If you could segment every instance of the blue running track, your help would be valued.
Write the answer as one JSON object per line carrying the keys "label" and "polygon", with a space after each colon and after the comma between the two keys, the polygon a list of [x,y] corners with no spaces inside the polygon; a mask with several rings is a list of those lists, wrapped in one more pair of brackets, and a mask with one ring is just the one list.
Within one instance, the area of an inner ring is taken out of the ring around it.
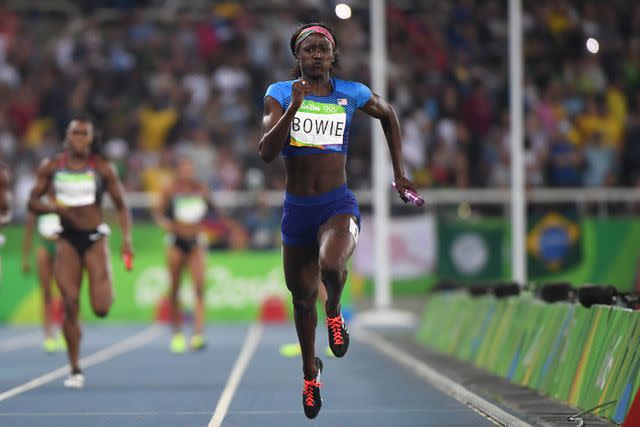
{"label": "blue running track", "polygon": [[[285,358],[279,354],[280,345],[297,341],[293,325],[257,327],[254,352],[242,351],[251,327],[238,325],[210,325],[207,329],[208,346],[203,352],[172,355],[168,349],[170,334],[164,327],[90,325],[85,327],[82,357],[90,356],[90,364],[85,370],[86,384],[83,390],[67,390],[61,385],[67,371],[65,353],[47,355],[42,350],[37,328],[0,327],[0,427],[100,427],[105,426],[134,427],[199,427],[208,426],[216,409],[224,427],[298,427],[307,425],[316,427],[493,426],[492,422],[428,384],[366,344],[354,339],[347,355],[340,359],[325,356],[326,335],[319,327],[317,342],[324,364],[322,395],[324,406],[316,419],[307,421],[302,409],[302,371],[299,357]],[[228,381],[242,352],[247,363],[237,374],[237,387],[232,387]],[[91,355],[106,348],[97,357]],[[128,339],[137,333],[138,339]],[[226,396],[220,401],[226,387]]]}

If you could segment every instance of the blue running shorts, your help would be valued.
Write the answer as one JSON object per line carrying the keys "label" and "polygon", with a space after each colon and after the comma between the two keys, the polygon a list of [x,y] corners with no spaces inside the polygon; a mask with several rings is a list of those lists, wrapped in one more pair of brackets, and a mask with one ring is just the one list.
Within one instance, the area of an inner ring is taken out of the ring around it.
{"label": "blue running shorts", "polygon": [[350,230],[356,239],[360,226],[360,211],[354,195],[344,183],[341,187],[322,194],[313,196],[298,196],[285,192],[281,229],[283,242],[288,245],[306,245],[317,244],[319,228],[334,215],[343,214],[353,215],[356,219],[357,230]]}

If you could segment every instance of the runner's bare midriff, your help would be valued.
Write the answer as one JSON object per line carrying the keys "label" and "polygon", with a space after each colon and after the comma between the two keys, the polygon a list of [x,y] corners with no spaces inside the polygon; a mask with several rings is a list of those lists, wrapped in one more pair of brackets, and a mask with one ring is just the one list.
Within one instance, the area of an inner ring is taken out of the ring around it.
{"label": "runner's bare midriff", "polygon": [[201,227],[202,227],[201,223],[192,224],[183,222],[175,221],[173,231],[176,236],[182,238],[187,239],[191,239],[197,237],[201,232]]}
{"label": "runner's bare midriff", "polygon": [[101,208],[96,204],[86,206],[68,207],[63,215],[61,215],[61,224],[63,228],[69,228],[81,231],[94,231],[103,221]]}
{"label": "runner's bare midriff", "polygon": [[285,165],[287,174],[286,191],[292,194],[300,196],[313,196],[325,193],[343,185],[346,181],[346,155],[338,153],[329,153],[325,154],[318,154],[299,156],[292,156],[285,158]]}

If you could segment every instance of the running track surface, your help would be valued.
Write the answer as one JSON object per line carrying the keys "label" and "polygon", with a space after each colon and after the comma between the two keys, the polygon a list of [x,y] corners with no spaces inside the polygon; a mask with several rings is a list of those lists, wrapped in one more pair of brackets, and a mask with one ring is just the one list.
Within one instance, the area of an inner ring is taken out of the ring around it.
{"label": "running track surface", "polygon": [[61,384],[67,372],[66,353],[47,355],[41,349],[41,338],[37,329],[0,327],[0,425],[6,427],[77,427],[119,426],[180,427],[201,426],[250,427],[329,426],[336,427],[494,426],[492,422],[466,406],[437,390],[369,345],[353,338],[348,354],[340,359],[325,356],[326,334],[319,326],[317,336],[318,352],[324,363],[322,395],[323,407],[316,419],[307,421],[302,409],[302,375],[300,357],[286,358],[279,354],[280,345],[297,341],[294,328],[289,324],[273,326],[219,325],[207,327],[208,348],[202,352],[173,355],[168,350],[170,332],[163,326],[85,326],[81,358],[90,358],[85,363],[86,386],[81,390],[67,390]]}

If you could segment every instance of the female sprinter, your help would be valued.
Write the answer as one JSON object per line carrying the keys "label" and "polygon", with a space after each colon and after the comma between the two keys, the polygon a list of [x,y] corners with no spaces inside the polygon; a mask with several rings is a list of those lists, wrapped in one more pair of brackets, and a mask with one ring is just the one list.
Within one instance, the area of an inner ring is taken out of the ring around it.
{"label": "female sprinter", "polygon": [[401,144],[399,123],[391,106],[360,83],[337,79],[331,74],[338,61],[337,43],[330,29],[322,24],[313,23],[300,26],[291,37],[290,46],[296,62],[293,74],[297,79],[272,84],[266,91],[259,147],[260,157],[270,163],[280,152],[284,158],[287,178],[282,220],[283,262],[286,285],[292,294],[295,323],[302,354],[304,378],[303,405],[306,416],[314,419],[321,407],[319,375],[322,370],[322,362],[315,355],[316,300],[319,278],[323,282],[327,292],[326,311],[330,347],[335,356],[343,357],[349,345],[349,336],[340,311],[340,297],[347,275],[346,264],[355,248],[359,231],[359,208],[354,196],[346,185],[346,161],[349,128],[352,116],[358,108],[380,121],[384,130],[390,151],[396,185],[401,197],[405,189],[414,189],[414,185],[405,177],[401,160]]}
{"label": "female sprinter", "polygon": [[11,215],[11,208],[10,204],[11,200],[10,173],[8,166],[0,162],[0,225],[4,225],[8,223],[10,219]]}
{"label": "female sprinter", "polygon": [[170,300],[173,335],[170,348],[173,353],[184,353],[186,349],[186,341],[182,331],[182,320],[179,297],[180,281],[182,270],[188,266],[192,279],[196,298],[194,331],[190,343],[190,349],[195,351],[203,349],[206,345],[203,335],[203,329],[205,313],[204,290],[204,282],[206,247],[206,238],[202,235],[201,224],[208,211],[215,210],[207,186],[196,180],[192,161],[186,157],[178,159],[176,179],[171,186],[164,188],[160,195],[160,199],[155,212],[156,221],[168,234],[169,245],[167,257],[170,279]]}
{"label": "female sprinter", "polygon": [[[1,162],[0,163],[0,228],[5,225],[8,224],[11,219],[11,185],[10,187],[11,175],[8,166]],[[4,245],[5,241],[4,235],[0,234],[0,251]],[[2,270],[1,255],[0,258],[0,285],[2,282]]]}
{"label": "female sprinter", "polygon": [[[78,118],[71,121],[67,129],[65,149],[60,153],[43,161],[36,173],[36,183],[30,194],[29,209],[36,214],[56,213],[60,218],[62,229],[57,240],[54,264],[54,277],[62,297],[64,308],[63,332],[65,337],[72,374],[64,381],[65,388],[83,388],[85,379],[78,362],[81,333],[79,321],[79,298],[83,269],[88,273],[90,303],[95,314],[99,317],[106,317],[113,302],[111,270],[107,241],[109,228],[103,221],[101,199],[105,190],[109,193],[117,210],[122,233],[122,256],[133,257],[130,214],[126,204],[121,184],[112,166],[100,156],[92,152],[94,129],[92,122],[85,118]],[[55,205],[41,198],[52,189]]]}
{"label": "female sprinter", "polygon": [[58,331],[54,336],[53,329],[53,317],[54,311],[51,287],[56,243],[58,236],[62,229],[58,215],[54,214],[45,214],[37,217],[33,213],[29,213],[26,220],[23,247],[22,270],[25,275],[31,271],[30,257],[34,230],[37,226],[39,237],[39,244],[36,251],[36,262],[38,277],[42,294],[42,319],[45,338],[43,345],[45,352],[50,353],[65,350],[64,340]]}

